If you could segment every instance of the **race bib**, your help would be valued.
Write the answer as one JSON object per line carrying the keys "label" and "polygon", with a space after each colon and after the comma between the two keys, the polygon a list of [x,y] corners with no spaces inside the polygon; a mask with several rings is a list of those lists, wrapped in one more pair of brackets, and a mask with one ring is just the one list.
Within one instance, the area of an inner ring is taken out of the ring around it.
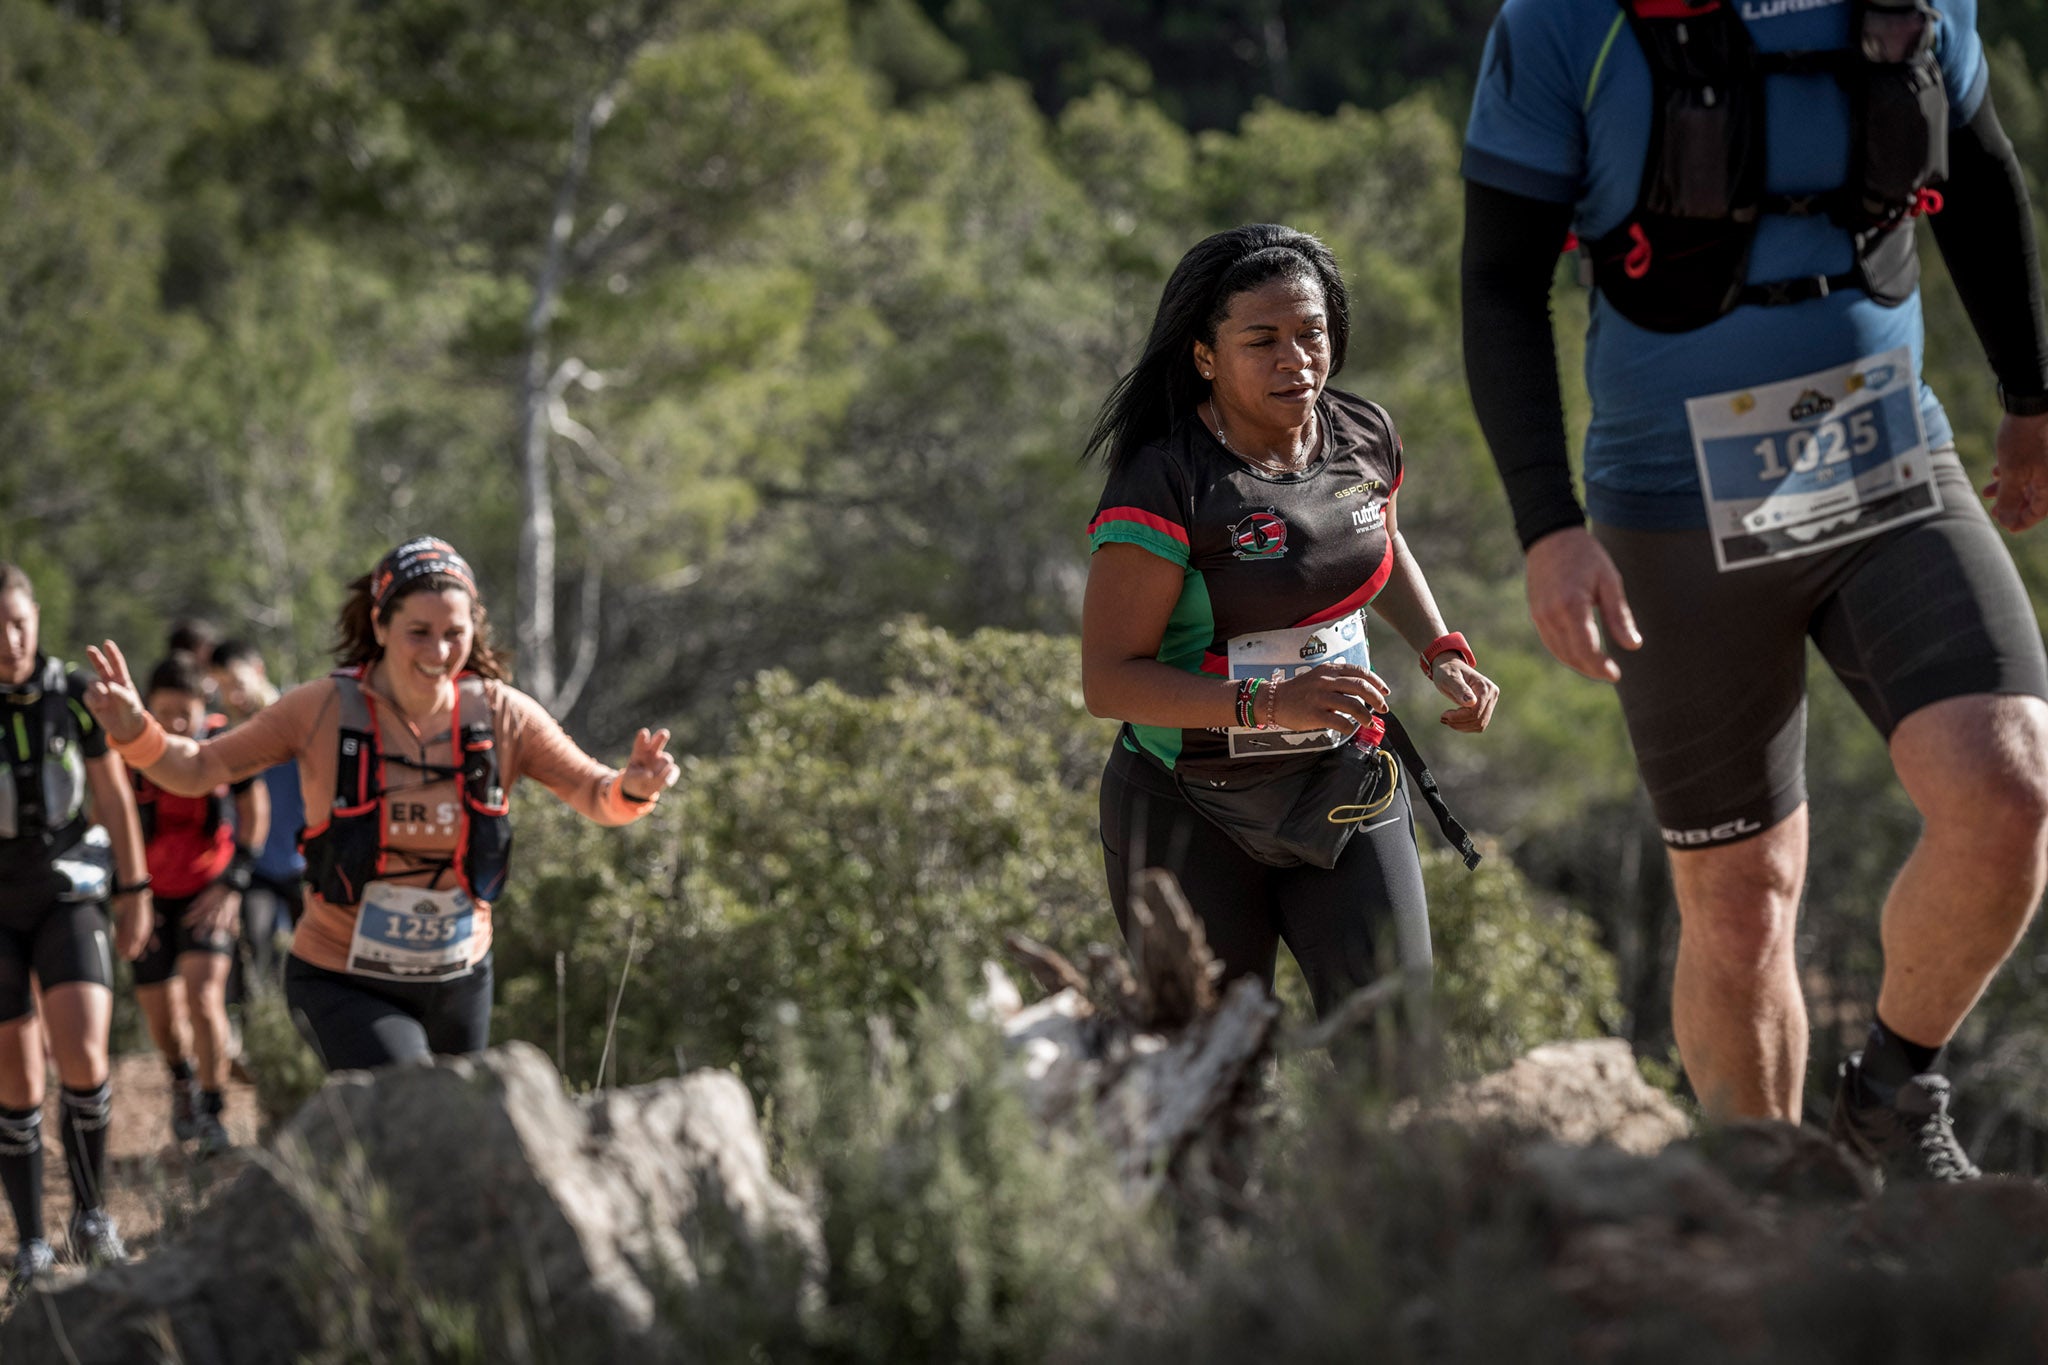
{"label": "race bib", "polygon": [[[1231,680],[1259,677],[1275,684],[1326,663],[1344,663],[1370,669],[1363,611],[1359,611],[1320,625],[1262,632],[1231,638],[1226,649]],[[1282,756],[1331,749],[1347,741],[1355,731],[1256,729],[1232,726],[1226,732],[1231,758]]]}
{"label": "race bib", "polygon": [[347,966],[349,973],[405,981],[440,981],[462,976],[471,971],[474,924],[474,902],[462,889],[429,890],[378,880],[368,884],[359,908]]}
{"label": "race bib", "polygon": [[1918,385],[1908,348],[1902,347],[1856,362],[1774,384],[1690,399],[1686,406],[1717,563],[1722,572],[1822,551],[1940,511],[1941,504],[1920,416]]}

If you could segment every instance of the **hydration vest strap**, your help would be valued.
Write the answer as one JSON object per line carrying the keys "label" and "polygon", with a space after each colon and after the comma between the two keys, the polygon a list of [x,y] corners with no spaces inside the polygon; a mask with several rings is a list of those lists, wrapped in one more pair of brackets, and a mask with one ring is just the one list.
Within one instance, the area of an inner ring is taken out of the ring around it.
{"label": "hydration vest strap", "polygon": [[1831,201],[1837,197],[1839,191],[1824,191],[1797,195],[1783,194],[1767,194],[1759,202],[1758,207],[1762,213],[1793,217],[1818,217],[1828,214]]}
{"label": "hydration vest strap", "polygon": [[1482,856],[1476,849],[1469,834],[1451,812],[1433,776],[1405,727],[1391,711],[1385,714],[1386,730],[1383,744],[1397,756],[1428,804],[1445,838],[1459,854],[1468,870],[1476,868]]}
{"label": "hydration vest strap", "polygon": [[[376,783],[370,771],[371,763],[381,763],[381,755],[377,753],[376,733],[368,701],[357,678],[346,671],[333,674],[339,705],[339,749],[337,757],[335,804],[346,809],[359,806],[373,794],[381,794],[381,783]],[[348,741],[353,738],[358,742],[352,755]]]}
{"label": "hydration vest strap", "polygon": [[1759,67],[1765,74],[1782,75],[1835,75],[1853,69],[1854,55],[1848,48],[1832,50],[1808,51],[1758,52],[1756,57]]}
{"label": "hydration vest strap", "polygon": [[1744,286],[1740,296],[1740,303],[1766,306],[1781,306],[1823,298],[1842,289],[1865,287],[1860,272],[1851,271],[1833,275],[1818,275]]}

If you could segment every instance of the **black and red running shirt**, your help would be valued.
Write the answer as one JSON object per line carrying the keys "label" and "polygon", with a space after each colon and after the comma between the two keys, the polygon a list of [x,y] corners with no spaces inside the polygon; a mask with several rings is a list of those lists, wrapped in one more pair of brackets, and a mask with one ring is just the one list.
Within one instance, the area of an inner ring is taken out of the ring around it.
{"label": "black and red running shirt", "polygon": [[[187,798],[162,789],[138,772],[132,773],[145,839],[147,866],[154,894],[164,898],[184,898],[197,895],[227,871],[234,855],[235,833],[231,820],[232,794],[248,789],[253,778],[219,786],[206,795]],[[226,727],[225,719],[209,715],[207,737],[212,737]]]}
{"label": "black and red running shirt", "polygon": [[[1384,586],[1393,568],[1392,544],[1384,523],[1403,474],[1402,445],[1388,414],[1376,404],[1336,390],[1325,390],[1316,409],[1330,436],[1318,462],[1297,474],[1282,476],[1261,472],[1233,455],[1198,420],[1185,421],[1164,439],[1142,448],[1111,474],[1089,531],[1092,550],[1113,543],[1135,544],[1184,568],[1186,578],[1159,648],[1159,661],[1187,671],[1227,677],[1227,641],[1240,635],[1331,621],[1363,608]],[[1140,745],[1170,768],[1181,757],[1217,757],[1229,751],[1220,731],[1131,725]]]}

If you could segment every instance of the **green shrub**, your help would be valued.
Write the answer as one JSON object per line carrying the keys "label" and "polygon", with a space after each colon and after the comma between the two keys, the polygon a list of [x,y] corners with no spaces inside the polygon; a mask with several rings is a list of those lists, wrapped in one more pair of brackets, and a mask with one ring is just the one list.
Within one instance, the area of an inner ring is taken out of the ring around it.
{"label": "green shrub", "polygon": [[617,1030],[618,1078],[629,1081],[674,1072],[679,1047],[688,1063],[770,1065],[762,1021],[770,1005],[789,1000],[807,1015],[904,1016],[938,983],[942,963],[1000,956],[1003,934],[1014,930],[1069,947],[1116,936],[1102,888],[1092,786],[1111,732],[1081,706],[1075,641],[986,629],[965,640],[912,622],[887,629],[883,694],[857,697],[828,682],[804,688],[784,673],[765,673],[735,698],[730,753],[686,759],[684,780],[648,820],[624,832],[596,829],[544,797],[521,804],[518,871],[498,913],[498,1037],[524,1036],[553,1051],[556,1037],[556,953],[562,953],[567,1073],[579,1084],[594,1080],[609,1008],[631,943],[638,945]]}
{"label": "green shrub", "polygon": [[1623,1023],[1613,958],[1598,942],[1595,924],[1585,913],[1541,899],[1513,863],[1490,847],[1485,860],[1472,872],[1447,851],[1425,850],[1423,861],[1435,950],[1437,1020],[1452,1071],[1468,1075],[1499,1068],[1542,1043],[1615,1033]]}
{"label": "green shrub", "polygon": [[806,1358],[830,1363],[936,1361],[1014,1363],[1067,1359],[1103,1325],[1122,1282],[1137,1267],[1155,1264],[1164,1247],[1156,1221],[1118,1192],[1108,1155],[1083,1134],[1044,1143],[1007,1077],[996,1030],[968,1019],[953,1003],[919,1008],[901,1031],[878,1018],[864,1027],[846,1016],[812,1019],[790,1031],[772,1125],[790,1178],[810,1194],[822,1217],[828,1270],[823,1300],[806,1318]]}

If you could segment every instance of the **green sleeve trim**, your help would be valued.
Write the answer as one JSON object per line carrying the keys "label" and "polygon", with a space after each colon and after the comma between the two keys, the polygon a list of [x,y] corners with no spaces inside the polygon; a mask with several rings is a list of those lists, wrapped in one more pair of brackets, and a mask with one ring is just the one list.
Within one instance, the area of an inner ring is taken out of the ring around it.
{"label": "green sleeve trim", "polygon": [[94,727],[94,722],[89,712],[74,698],[67,697],[67,703],[78,721],[82,735],[89,735]]}
{"label": "green sleeve trim", "polygon": [[1119,522],[1105,523],[1091,534],[1091,550],[1098,550],[1108,543],[1124,543],[1136,545],[1184,569],[1191,565],[1187,547],[1176,539],[1162,532],[1131,522]]}
{"label": "green sleeve trim", "polygon": [[1626,13],[1618,13],[1614,19],[1599,53],[1589,78],[1581,113],[1589,112],[1605,63],[1626,20]]}
{"label": "green sleeve trim", "polygon": [[1182,731],[1176,728],[1166,728],[1133,724],[1130,728],[1140,745],[1169,769],[1175,768],[1178,755],[1182,748],[1184,736]]}

